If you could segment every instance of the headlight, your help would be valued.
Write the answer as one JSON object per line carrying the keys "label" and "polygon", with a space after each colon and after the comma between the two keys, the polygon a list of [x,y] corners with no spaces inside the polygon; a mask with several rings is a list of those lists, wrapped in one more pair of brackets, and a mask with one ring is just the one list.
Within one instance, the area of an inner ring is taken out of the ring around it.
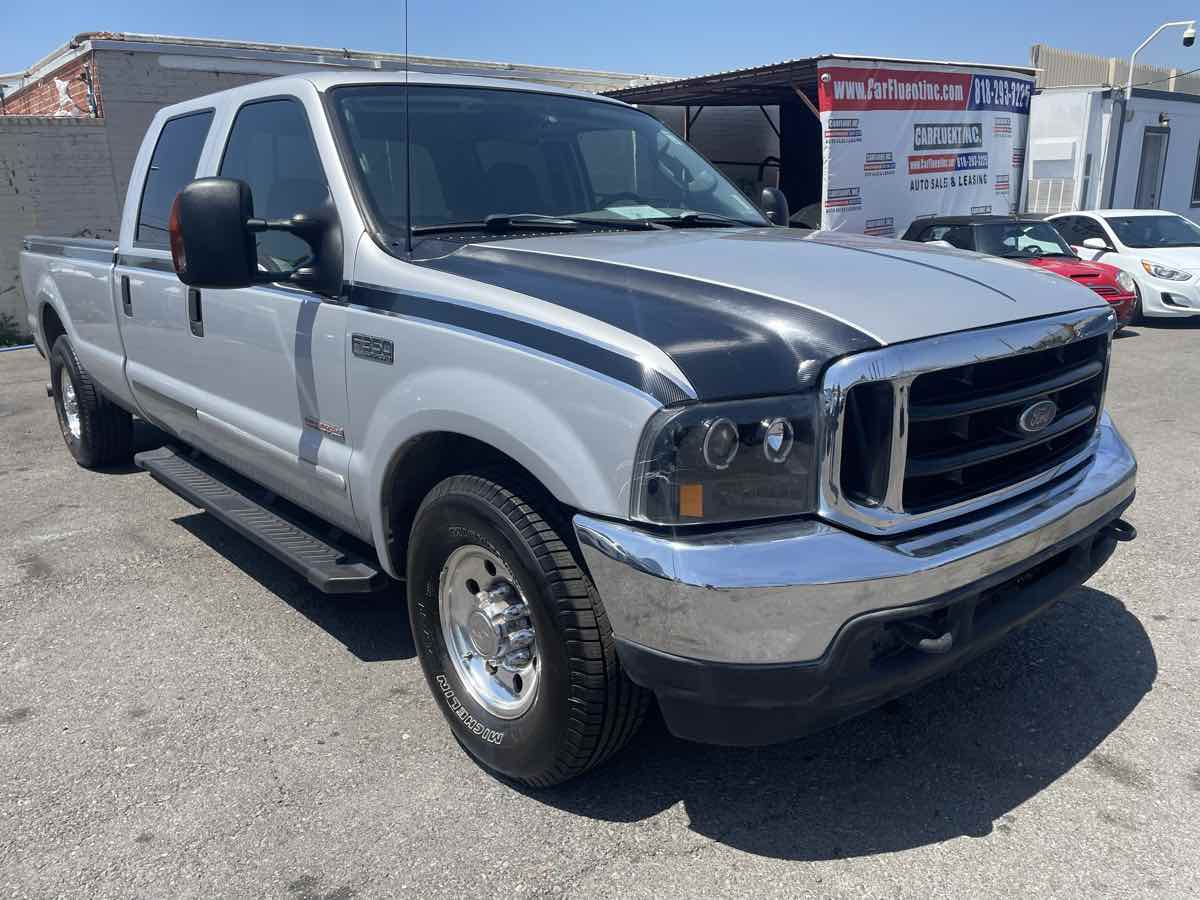
{"label": "headlight", "polygon": [[1118,285],[1124,293],[1135,293],[1135,283],[1131,275],[1127,272],[1123,270],[1118,272],[1116,280]]}
{"label": "headlight", "polygon": [[1188,281],[1192,276],[1188,273],[1184,272],[1143,259],[1141,265],[1147,273],[1155,277],[1173,281]]}
{"label": "headlight", "polygon": [[661,410],[649,421],[641,440],[632,480],[631,516],[639,520],[665,525],[732,522],[799,514],[814,511],[816,494],[814,424],[817,407],[815,394],[789,397],[692,405]]}

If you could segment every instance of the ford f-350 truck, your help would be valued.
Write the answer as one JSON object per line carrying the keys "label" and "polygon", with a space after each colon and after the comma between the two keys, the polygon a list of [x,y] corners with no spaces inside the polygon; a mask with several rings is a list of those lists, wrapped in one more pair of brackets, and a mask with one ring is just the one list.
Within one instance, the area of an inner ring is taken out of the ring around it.
{"label": "ford f-350 truck", "polygon": [[654,694],[670,731],[685,738],[732,745],[781,741],[852,716],[962,664],[1089,577],[1134,530],[1120,517],[1134,498],[1136,462],[1103,408],[1114,315],[1094,291],[1016,263],[924,245],[786,228],[785,201],[768,191],[769,217],[655,118],[619,102],[542,86],[421,74],[327,72],[268,80],[168,107],[155,116],[135,162],[117,244],[30,235],[20,261],[31,329],[50,364],[52,398],[69,452],[85,467],[113,465],[130,457],[132,416],[159,426],[170,443],[135,457],[155,478],[334,594],[383,590],[407,602],[415,645],[430,689],[458,741],[485,767],[534,786],[561,782],[605,760],[631,739]]}

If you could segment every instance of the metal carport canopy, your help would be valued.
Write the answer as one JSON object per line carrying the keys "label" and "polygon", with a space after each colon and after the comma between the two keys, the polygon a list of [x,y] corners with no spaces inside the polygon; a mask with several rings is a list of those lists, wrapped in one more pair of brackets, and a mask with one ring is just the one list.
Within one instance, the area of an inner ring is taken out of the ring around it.
{"label": "metal carport canopy", "polygon": [[1034,75],[1038,71],[1032,67],[939,60],[898,58],[830,53],[811,57],[675,80],[613,90],[604,94],[629,103],[671,106],[769,106],[795,102],[806,98],[816,104],[818,63],[828,60],[838,60],[989,69]]}

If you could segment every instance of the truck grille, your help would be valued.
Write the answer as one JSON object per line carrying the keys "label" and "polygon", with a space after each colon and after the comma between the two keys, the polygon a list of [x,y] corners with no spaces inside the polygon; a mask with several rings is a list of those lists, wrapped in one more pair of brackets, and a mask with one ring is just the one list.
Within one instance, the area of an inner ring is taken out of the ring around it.
{"label": "truck grille", "polygon": [[899,345],[845,359],[829,369],[823,385],[825,428],[821,514],[878,533],[903,530],[969,512],[1046,482],[1082,464],[1090,456],[1102,410],[1113,318],[1109,311],[1089,311]]}
{"label": "truck grille", "polygon": [[[946,369],[919,376],[913,381],[908,400],[909,431],[902,498],[905,511],[919,512],[979,496],[1026,479],[1080,451],[1095,430],[1102,401],[1107,337],[1095,337],[1068,345],[1007,358]],[[1056,415],[1046,427],[1032,432],[1023,430],[1019,422],[1022,412],[1043,399],[1055,403]]]}

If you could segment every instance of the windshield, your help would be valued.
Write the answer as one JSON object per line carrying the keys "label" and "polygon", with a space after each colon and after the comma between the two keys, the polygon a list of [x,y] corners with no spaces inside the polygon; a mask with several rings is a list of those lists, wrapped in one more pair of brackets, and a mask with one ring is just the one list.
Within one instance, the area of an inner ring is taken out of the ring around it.
{"label": "windshield", "polygon": [[1200,227],[1183,217],[1174,215],[1147,215],[1143,216],[1122,216],[1104,217],[1122,244],[1129,247],[1138,248],[1200,246]]}
{"label": "windshield", "polygon": [[1072,250],[1053,225],[1045,222],[1007,222],[976,225],[976,249],[980,252],[1008,258],[1031,258],[1041,256],[1061,255],[1074,256]]}
{"label": "windshield", "polygon": [[[339,88],[333,92],[335,113],[352,152],[357,175],[380,228],[402,234],[407,224],[420,232],[436,230],[436,226],[484,222],[487,218],[538,215],[598,222],[629,223],[668,220],[694,211],[757,226],[768,224],[759,211],[713,167],[657,120],[636,110],[605,102],[557,95],[494,89],[420,85],[409,86],[408,120],[412,138],[411,172],[405,175],[404,87],[398,84]],[[411,184],[411,222],[405,223],[405,184]],[[512,228],[530,224],[517,219]]]}

